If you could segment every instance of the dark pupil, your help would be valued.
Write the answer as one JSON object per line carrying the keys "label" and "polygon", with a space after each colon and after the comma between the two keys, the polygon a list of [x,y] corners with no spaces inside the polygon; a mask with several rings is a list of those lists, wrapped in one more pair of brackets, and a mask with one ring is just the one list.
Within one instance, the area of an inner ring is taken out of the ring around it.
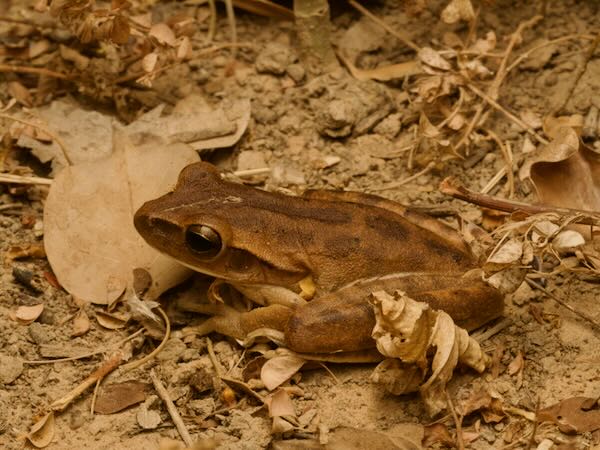
{"label": "dark pupil", "polygon": [[218,253],[220,249],[220,240],[216,234],[214,236],[210,236],[210,238],[203,233],[198,231],[189,229],[186,233],[186,241],[189,247],[194,251],[198,253],[207,254],[213,255]]}

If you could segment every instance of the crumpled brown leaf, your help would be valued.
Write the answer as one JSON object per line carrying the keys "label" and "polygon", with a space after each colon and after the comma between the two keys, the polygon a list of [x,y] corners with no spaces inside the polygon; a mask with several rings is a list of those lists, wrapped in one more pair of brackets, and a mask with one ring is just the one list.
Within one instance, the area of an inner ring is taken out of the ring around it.
{"label": "crumpled brown leaf", "polygon": [[600,411],[596,399],[584,397],[572,397],[539,411],[536,418],[540,421],[550,421],[556,423],[562,432],[570,434],[590,432],[600,429]]}
{"label": "crumpled brown leaf", "polygon": [[[470,338],[466,330],[456,326],[449,315],[445,312],[432,310],[426,303],[416,302],[401,291],[396,291],[393,295],[383,291],[373,293],[370,300],[374,307],[376,322],[372,335],[376,342],[378,351],[387,357],[397,359],[391,361],[387,360],[380,364],[371,377],[376,382],[381,382],[393,393],[398,395],[419,390],[430,414],[435,415],[446,407],[444,392],[447,383],[451,378],[455,367],[459,364],[466,365],[481,373],[489,362],[489,358],[474,339]],[[380,371],[384,369],[388,376],[382,377]],[[400,382],[394,383],[394,378]]]}

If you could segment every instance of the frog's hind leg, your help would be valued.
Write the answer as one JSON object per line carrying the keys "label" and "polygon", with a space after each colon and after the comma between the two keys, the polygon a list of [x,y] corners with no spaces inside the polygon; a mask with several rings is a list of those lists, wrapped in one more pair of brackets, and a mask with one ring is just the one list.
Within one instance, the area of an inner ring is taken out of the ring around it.
{"label": "frog's hind leg", "polygon": [[202,323],[198,325],[186,327],[182,330],[184,335],[206,335],[212,332],[215,332],[241,340],[246,338],[249,332],[262,328],[268,328],[283,331],[286,324],[294,309],[281,305],[273,305],[256,308],[250,311],[244,312],[240,312],[224,304],[200,304],[194,306],[194,312],[213,315]]}

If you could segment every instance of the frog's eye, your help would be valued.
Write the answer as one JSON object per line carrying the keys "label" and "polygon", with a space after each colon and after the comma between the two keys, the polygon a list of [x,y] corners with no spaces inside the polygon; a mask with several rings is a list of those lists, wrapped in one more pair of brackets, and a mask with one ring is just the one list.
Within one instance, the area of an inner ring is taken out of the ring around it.
{"label": "frog's eye", "polygon": [[215,230],[208,226],[204,225],[190,225],[186,231],[186,242],[188,247],[197,254],[204,257],[212,257],[217,255],[220,251],[222,247],[222,243],[220,235]]}

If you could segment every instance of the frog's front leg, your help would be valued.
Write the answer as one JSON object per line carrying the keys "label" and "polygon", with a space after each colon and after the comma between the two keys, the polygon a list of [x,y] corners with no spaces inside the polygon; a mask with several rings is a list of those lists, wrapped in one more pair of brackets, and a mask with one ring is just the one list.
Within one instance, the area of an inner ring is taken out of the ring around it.
{"label": "frog's front leg", "polygon": [[271,328],[282,332],[293,311],[291,308],[278,304],[261,307],[245,312],[241,312],[224,304],[199,303],[187,309],[196,312],[213,316],[196,326],[190,326],[183,329],[183,335],[205,335],[215,332],[241,340],[245,339],[248,334],[253,331],[262,328]]}

